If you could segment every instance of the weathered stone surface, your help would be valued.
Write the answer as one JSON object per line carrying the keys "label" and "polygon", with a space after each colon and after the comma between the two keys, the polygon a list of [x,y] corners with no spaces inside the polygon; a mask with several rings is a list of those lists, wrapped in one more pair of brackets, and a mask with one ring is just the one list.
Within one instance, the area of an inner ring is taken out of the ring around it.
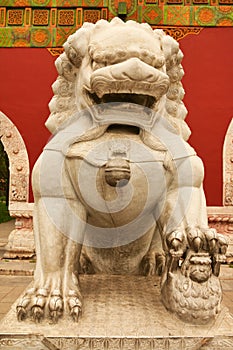
{"label": "weathered stone surface", "polygon": [[[184,73],[181,63],[183,55],[177,42],[160,30],[152,30],[149,25],[130,21],[126,23],[115,17],[110,23],[102,20],[94,24],[87,23],[79,30],[70,36],[64,46],[65,52],[55,61],[59,77],[53,85],[54,96],[49,105],[51,113],[46,125],[54,135],[45,147],[33,170],[32,179],[35,202],[33,222],[37,254],[37,261],[33,285],[18,303],[17,316],[20,321],[32,314],[36,323],[49,316],[55,322],[69,311],[75,323],[79,319],[82,309],[83,300],[78,276],[80,272],[89,273],[130,276],[162,274],[161,285],[161,298],[167,309],[184,321],[199,324],[211,323],[219,312],[222,295],[221,287],[218,278],[221,264],[226,258],[227,242],[224,236],[208,226],[205,198],[202,185],[204,176],[204,168],[201,160],[187,141],[191,131],[184,121],[187,111],[183,102],[184,92],[181,81]],[[109,316],[106,312],[102,322],[106,322]],[[126,305],[132,302],[133,294]]]}
{"label": "weathered stone surface", "polygon": [[73,323],[72,319],[66,316],[60,320],[58,324],[54,324],[47,319],[42,320],[40,324],[35,324],[32,320],[28,319],[23,322],[16,322],[16,302],[9,313],[0,324],[0,347],[5,350],[11,349],[18,350],[24,349],[35,350],[50,349],[71,350],[84,349],[92,350],[97,349],[120,350],[176,350],[180,349],[187,350],[205,349],[212,350],[233,349],[233,337],[232,333],[233,319],[225,306],[215,322],[207,325],[197,326],[183,322],[167,312],[160,300],[159,280],[156,276],[148,278],[133,276],[128,277],[118,276],[82,275],[81,279],[83,295],[85,299],[83,315],[77,324]]}

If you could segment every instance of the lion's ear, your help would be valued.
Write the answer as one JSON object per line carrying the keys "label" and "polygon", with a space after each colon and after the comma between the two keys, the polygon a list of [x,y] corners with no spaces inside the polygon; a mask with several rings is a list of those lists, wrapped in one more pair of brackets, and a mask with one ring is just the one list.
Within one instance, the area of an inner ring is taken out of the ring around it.
{"label": "lion's ear", "polygon": [[65,42],[63,46],[66,54],[71,63],[77,68],[80,68],[83,59],[88,52],[88,48],[90,40],[90,35],[93,31],[95,27],[95,25],[91,23],[84,23],[84,25],[78,30],[73,34],[69,36],[66,42]]}
{"label": "lion's ear", "polygon": [[76,110],[75,99],[75,83],[77,72],[77,68],[75,67],[67,56],[65,52],[59,56],[55,62],[55,64],[58,73],[58,77],[52,86],[53,91],[54,95],[49,103],[50,115],[45,124],[45,125],[49,130],[52,134],[56,133],[59,128],[68,120],[68,118],[74,114]]}
{"label": "lion's ear", "polygon": [[64,48],[66,52],[67,56],[70,61],[76,68],[80,68],[82,61],[83,58],[81,53],[78,51],[72,46],[67,42],[64,44]]}
{"label": "lion's ear", "polygon": [[71,117],[77,112],[76,98],[75,91],[75,83],[79,75],[79,70],[81,66],[83,58],[88,54],[88,48],[91,34],[95,26],[93,23],[84,23],[82,27],[73,34],[69,36],[67,40],[63,46],[65,51],[59,56],[55,62],[55,65],[58,73],[58,77],[52,86],[54,95],[49,104],[50,115],[45,124],[51,133],[56,133],[69,119]]}

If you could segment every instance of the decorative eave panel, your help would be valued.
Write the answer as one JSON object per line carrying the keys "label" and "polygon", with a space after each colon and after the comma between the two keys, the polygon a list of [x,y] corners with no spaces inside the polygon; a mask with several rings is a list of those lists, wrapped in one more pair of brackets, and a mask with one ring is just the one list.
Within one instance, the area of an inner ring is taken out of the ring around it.
{"label": "decorative eave panel", "polygon": [[[132,19],[141,22],[148,22],[153,28],[157,27],[162,28],[168,31],[178,39],[189,33],[198,33],[202,27],[233,27],[233,0],[128,0],[124,1],[110,0],[32,0],[2,0],[0,10],[0,47],[61,47],[67,37],[83,24],[86,21],[95,23],[98,19],[105,19],[109,20],[115,16],[120,16],[126,20]],[[125,12],[120,12],[120,8],[125,8]]]}

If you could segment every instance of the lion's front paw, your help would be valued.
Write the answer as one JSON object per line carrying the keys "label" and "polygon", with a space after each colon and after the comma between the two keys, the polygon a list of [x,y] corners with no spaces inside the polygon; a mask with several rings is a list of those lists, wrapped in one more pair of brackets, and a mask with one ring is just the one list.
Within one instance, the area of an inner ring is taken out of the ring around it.
{"label": "lion's front paw", "polygon": [[24,319],[30,314],[35,322],[37,323],[41,321],[44,317],[45,315],[45,306],[47,303],[49,295],[49,292],[47,288],[38,288],[34,287],[26,291],[26,292],[21,300],[17,306],[17,316],[19,321],[25,320]]}
{"label": "lion's front paw", "polygon": [[[226,237],[222,235],[217,233],[215,229],[211,228],[188,227],[185,229],[177,229],[170,233],[166,237],[166,244],[168,251],[169,255],[178,260],[185,254],[190,250],[196,253],[208,253],[213,260],[213,264],[218,262],[220,263],[224,262],[226,258],[225,256],[228,244]],[[214,272],[216,275],[220,272],[216,270]]]}
{"label": "lion's front paw", "polygon": [[167,253],[166,265],[161,284],[162,288],[161,292],[166,308],[173,312],[184,321],[201,324],[206,323],[213,319],[219,312],[222,295],[221,286],[218,277],[221,263],[224,261],[227,247],[227,241],[224,236],[217,233],[215,229],[207,228],[189,227],[184,230],[175,230],[166,237]]}
{"label": "lion's front paw", "polygon": [[[65,288],[66,292],[62,293],[64,288],[61,287],[61,281],[55,280],[51,280],[51,276],[43,285],[38,287],[38,283],[35,282],[35,287],[28,289],[20,301],[17,306],[17,317],[20,322],[29,316],[37,323],[42,321],[42,319],[47,318],[51,319],[53,323],[57,323],[60,317],[62,317],[66,310],[68,310],[73,320],[77,322],[80,314],[82,305],[81,301],[81,297],[78,286],[72,284],[72,288]],[[57,286],[54,289],[53,287],[56,281]]]}

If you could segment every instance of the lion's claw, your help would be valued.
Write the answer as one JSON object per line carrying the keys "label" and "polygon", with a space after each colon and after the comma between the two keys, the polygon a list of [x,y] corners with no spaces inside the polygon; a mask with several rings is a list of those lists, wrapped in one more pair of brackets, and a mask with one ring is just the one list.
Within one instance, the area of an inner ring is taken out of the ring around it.
{"label": "lion's claw", "polygon": [[160,253],[152,253],[154,254],[149,254],[145,255],[142,261],[142,267],[141,265],[143,275],[147,276],[151,276],[156,275],[161,276],[164,268],[165,262],[165,257]]}
{"label": "lion's claw", "polygon": [[36,305],[37,306],[33,306],[31,312],[32,310],[32,315],[34,320],[36,323],[40,323],[44,316],[44,311],[41,307]]}
{"label": "lion's claw", "polygon": [[76,291],[72,290],[70,290],[68,294],[69,298],[68,299],[68,305],[70,310],[70,314],[74,321],[77,322],[78,322],[79,316],[81,314],[81,310],[82,304],[78,296]]}
{"label": "lion's claw", "polygon": [[49,306],[50,314],[51,318],[54,323],[57,323],[58,319],[62,316],[63,312],[63,300],[61,294],[59,290],[55,290],[52,294],[50,299]]}
{"label": "lion's claw", "polygon": [[78,321],[81,311],[80,307],[76,305],[77,306],[75,306],[71,309],[70,314],[74,322],[78,322]]}
{"label": "lion's claw", "polygon": [[54,310],[56,311],[52,311],[50,312],[50,316],[51,318],[53,323],[56,324],[61,316],[62,314],[61,312]]}
{"label": "lion's claw", "polygon": [[26,319],[27,313],[26,309],[22,306],[17,306],[17,317],[18,321],[24,321],[22,320]]}

